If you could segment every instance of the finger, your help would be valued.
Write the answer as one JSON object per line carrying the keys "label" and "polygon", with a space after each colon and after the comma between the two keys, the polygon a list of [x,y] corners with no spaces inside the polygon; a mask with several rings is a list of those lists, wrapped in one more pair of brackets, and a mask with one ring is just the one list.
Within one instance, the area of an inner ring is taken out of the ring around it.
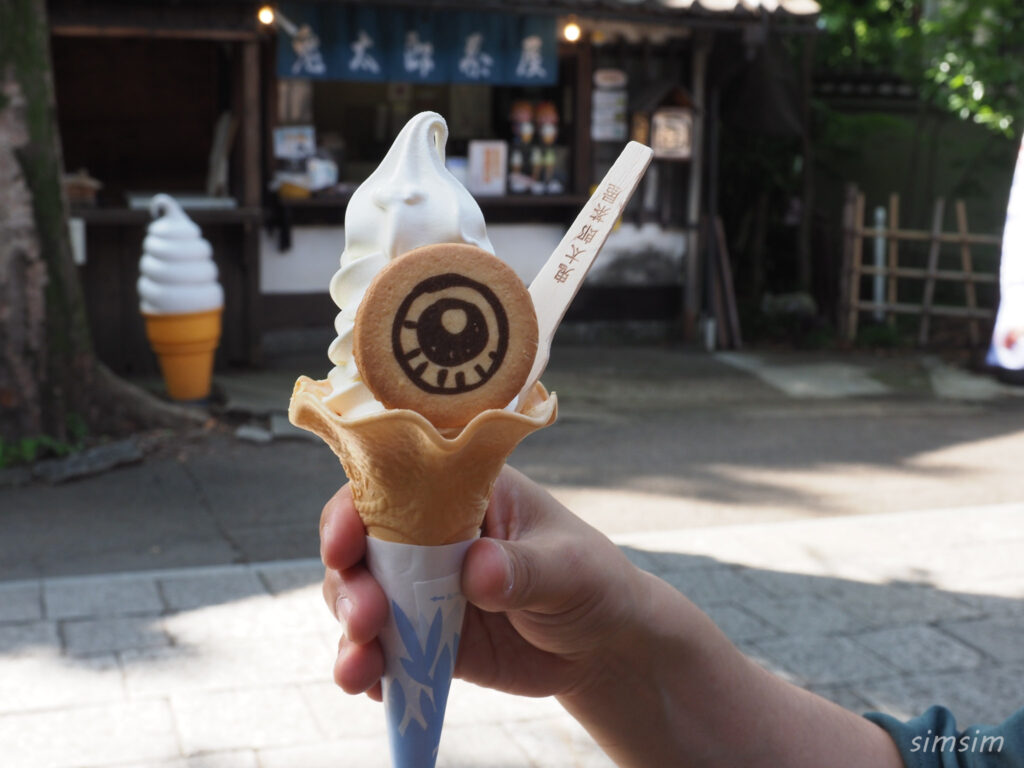
{"label": "finger", "polygon": [[340,489],[325,506],[322,512],[320,523],[321,559],[328,568],[342,570],[352,567],[365,557],[365,529],[352,500],[350,486],[347,484]]}
{"label": "finger", "polygon": [[338,603],[339,599],[343,594],[343,587],[340,572],[327,568],[325,572],[322,588],[322,593],[327,607],[337,620],[342,620],[338,613]]}
{"label": "finger", "polygon": [[587,568],[573,542],[562,535],[548,539],[533,537],[520,541],[500,541],[492,539],[482,539],[474,544],[467,553],[462,580],[463,591],[469,601],[486,611],[530,610],[545,613],[557,612],[564,609],[573,600],[586,576]]}
{"label": "finger", "polygon": [[356,567],[343,572],[326,570],[322,588],[323,597],[328,608],[338,621],[345,626],[345,635],[356,643],[365,643],[375,638],[387,619],[387,599],[379,585],[364,567]]}
{"label": "finger", "polygon": [[381,587],[365,567],[358,566],[340,573],[340,590],[335,603],[335,615],[346,623],[346,635],[353,642],[359,644],[367,643],[377,637],[388,617],[388,601]]}
{"label": "finger", "polygon": [[502,540],[517,540],[537,529],[564,525],[571,514],[543,488],[510,466],[505,465],[496,480],[484,520],[483,535]]}
{"label": "finger", "polygon": [[492,612],[504,610],[508,599],[507,594],[513,582],[510,559],[501,545],[496,539],[482,538],[470,546],[464,560],[462,576],[462,590],[469,602],[484,610]]}
{"label": "finger", "polygon": [[347,693],[352,694],[371,692],[378,685],[383,672],[383,655],[379,643],[357,644],[343,637],[339,645],[339,652],[335,662],[333,673],[335,683]]}

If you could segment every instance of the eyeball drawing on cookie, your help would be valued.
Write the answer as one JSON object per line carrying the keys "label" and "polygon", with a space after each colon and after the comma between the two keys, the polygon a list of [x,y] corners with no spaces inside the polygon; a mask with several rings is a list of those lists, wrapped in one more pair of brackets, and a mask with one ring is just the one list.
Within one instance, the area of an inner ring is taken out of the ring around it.
{"label": "eyeball drawing on cookie", "polygon": [[446,243],[417,248],[395,259],[377,275],[364,296],[355,320],[354,357],[364,383],[387,408],[406,408],[417,411],[438,427],[461,427],[483,410],[506,407],[526,381],[536,352],[538,333],[535,311],[527,289],[514,271],[498,258],[472,245]]}
{"label": "eyeball drawing on cookie", "polygon": [[427,278],[413,288],[400,305],[392,324],[392,351],[406,375],[424,391],[435,394],[462,394],[485,384],[500,368],[508,348],[509,336],[508,319],[501,301],[487,286],[458,273],[449,272]]}

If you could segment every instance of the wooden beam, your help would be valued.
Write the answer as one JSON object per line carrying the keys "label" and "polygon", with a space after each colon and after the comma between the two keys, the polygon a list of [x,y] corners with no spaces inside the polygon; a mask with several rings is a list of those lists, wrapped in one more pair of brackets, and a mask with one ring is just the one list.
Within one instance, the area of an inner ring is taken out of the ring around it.
{"label": "wooden beam", "polygon": [[[990,318],[995,316],[995,310],[986,308],[972,308],[944,305],[933,305],[929,310],[929,314],[935,316]],[[920,315],[924,313],[921,305],[901,303],[892,304],[886,303],[879,305],[874,302],[862,301],[858,303],[858,310],[867,311],[878,309],[885,311],[905,314]]]}
{"label": "wooden beam", "polygon": [[574,104],[575,147],[574,147],[572,191],[579,195],[589,196],[593,173],[592,164],[592,151],[593,142],[591,138],[593,76],[593,64],[592,47],[589,40],[573,46],[575,63]]}
{"label": "wooden beam", "polygon": [[[889,275],[887,289],[887,303],[894,304],[898,302],[899,238],[891,238],[889,242],[888,259]],[[888,225],[894,229],[898,229],[899,225],[900,205],[900,199],[898,194],[894,193],[890,195]],[[895,323],[895,316],[890,314],[888,319],[891,326]]]}
{"label": "wooden beam", "polygon": [[[967,307],[972,310],[977,307],[977,297],[973,272],[972,258],[970,246],[966,239],[968,235],[968,226],[965,202],[961,199],[956,201],[955,205],[958,227],[958,231],[961,236],[960,252],[962,269],[965,275],[965,297]],[[969,337],[972,348],[977,348],[980,341],[980,330],[977,318],[972,315],[969,325]]]}
{"label": "wooden beam", "polygon": [[863,242],[863,222],[865,203],[864,195],[858,190],[854,197],[852,214],[854,226],[851,248],[849,287],[849,311],[846,328],[847,340],[851,342],[855,340],[858,326],[858,309],[860,302],[860,285],[862,270]]}
{"label": "wooden beam", "polygon": [[[903,267],[892,270],[886,267],[879,268],[874,266],[864,265],[860,270],[863,275],[883,275],[899,277],[924,279],[933,276],[935,280],[961,282],[969,279],[976,283],[998,283],[998,277],[993,274],[983,274],[954,270],[936,270],[930,273],[927,269]],[[898,303],[890,299],[888,303]]]}
{"label": "wooden beam", "polygon": [[233,41],[251,41],[260,39],[260,33],[252,30],[238,29],[196,29],[123,26],[119,25],[97,26],[69,24],[51,25],[51,32],[54,36],[67,37],[132,38],[199,40],[228,42]]}
{"label": "wooden beam", "polygon": [[706,78],[707,64],[713,42],[712,33],[701,33],[694,38],[691,56],[691,94],[694,104],[694,118],[692,130],[692,149],[688,183],[686,224],[688,228],[687,250],[685,259],[686,275],[684,283],[683,318],[683,330],[685,338],[694,339],[696,331],[696,320],[701,310],[701,278],[699,225],[702,208],[702,183],[704,152],[704,129],[706,102]]}
{"label": "wooden beam", "polygon": [[936,241],[942,244],[958,244],[965,242],[975,245],[988,245],[999,246],[1002,242],[1002,237],[997,235],[969,234],[962,236],[957,233],[935,233],[931,231],[909,230],[890,228],[881,228],[860,226],[857,230],[857,234],[862,237],[869,236],[880,236],[890,239],[895,238],[903,241],[926,242],[931,243]]}
{"label": "wooden beam", "polygon": [[260,44],[256,41],[247,41],[241,45],[241,70],[240,74],[241,108],[239,131],[241,159],[241,197],[243,206],[260,206],[262,198],[261,131],[262,127],[261,100],[261,73]]}
{"label": "wooden beam", "polygon": [[945,202],[943,198],[937,198],[934,210],[931,243],[929,250],[920,324],[918,341],[920,346],[927,346],[929,337],[931,311],[934,298],[935,279],[938,267]]}
{"label": "wooden beam", "polygon": [[[980,320],[993,317],[995,310],[978,307],[976,284],[998,284],[998,275],[974,272],[970,244],[996,245],[1002,242],[999,236],[969,234],[966,209],[962,201],[957,201],[957,232],[943,233],[944,199],[936,199],[931,230],[927,232],[899,229],[899,196],[890,195],[888,227],[867,227],[864,223],[864,197],[851,184],[847,189],[843,213],[843,270],[841,278],[840,295],[846,303],[841,308],[841,337],[848,340],[855,338],[858,316],[861,311],[885,312],[893,324],[896,314],[920,315],[919,344],[928,344],[931,316],[967,318],[972,346],[980,342]],[[926,241],[930,244],[926,269],[899,266],[898,243],[902,240]],[[939,281],[965,283],[965,306],[934,305],[935,285]],[[888,260],[885,267],[862,264],[863,240],[882,236],[889,240]],[[885,302],[862,300],[859,295],[860,281],[863,276],[885,276],[889,282]],[[900,303],[897,298],[897,282],[901,277],[925,281],[923,296],[920,304]],[[938,269],[942,244],[955,243],[960,245],[961,270]]]}
{"label": "wooden beam", "polygon": [[844,190],[844,200],[842,212],[841,226],[842,240],[839,277],[838,309],[836,317],[836,322],[840,338],[848,340],[847,325],[851,308],[849,301],[850,296],[849,287],[852,265],[852,252],[855,223],[853,218],[856,187],[851,184],[846,184]]}
{"label": "wooden beam", "polygon": [[737,349],[742,348],[742,337],[731,269],[731,262],[728,251],[723,222],[720,217],[716,217],[713,224],[715,233],[717,260],[721,287],[724,303],[725,315],[723,319],[727,321],[730,340],[730,348]]}

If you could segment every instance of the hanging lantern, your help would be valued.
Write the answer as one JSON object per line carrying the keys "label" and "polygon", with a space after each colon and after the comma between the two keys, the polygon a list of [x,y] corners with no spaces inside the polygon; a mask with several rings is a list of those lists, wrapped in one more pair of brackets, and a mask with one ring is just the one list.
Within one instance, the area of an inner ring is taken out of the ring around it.
{"label": "hanging lantern", "polygon": [[693,110],[685,107],[662,107],[654,112],[651,119],[651,145],[656,159],[687,160],[691,157],[692,146]]}

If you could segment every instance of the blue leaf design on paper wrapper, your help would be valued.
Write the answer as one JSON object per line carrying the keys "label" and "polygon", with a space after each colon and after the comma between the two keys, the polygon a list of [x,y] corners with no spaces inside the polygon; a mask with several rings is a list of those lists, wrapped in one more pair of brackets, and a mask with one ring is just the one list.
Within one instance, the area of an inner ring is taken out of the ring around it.
{"label": "blue leaf design on paper wrapper", "polygon": [[[406,710],[406,698],[404,690],[401,685],[397,680],[392,680],[389,685],[387,707],[389,715],[399,725],[404,718]],[[396,727],[393,732],[398,732]]]}
{"label": "blue leaf design on paper wrapper", "polygon": [[428,724],[429,727],[436,719],[436,711],[432,700],[425,689],[420,694],[420,708],[425,720]]}
{"label": "blue leaf design on paper wrapper", "polygon": [[423,666],[424,662],[422,650],[413,624],[396,602],[392,601],[392,610],[400,637],[406,652],[410,656],[409,660],[416,666]]}
{"label": "blue leaf design on paper wrapper", "polygon": [[401,662],[403,667],[410,678],[424,686],[430,686],[430,679],[426,676],[428,672],[423,666],[409,659],[402,659]]}
{"label": "blue leaf design on paper wrapper", "polygon": [[436,611],[429,630],[424,656],[428,660],[432,660],[436,658],[441,635],[442,625],[442,613],[440,607]]}
{"label": "blue leaf design on paper wrapper", "polygon": [[[396,679],[390,680],[388,697],[392,752],[396,766],[403,768],[433,768],[436,761],[446,705],[451,683],[454,657],[457,651],[459,635],[455,634],[453,643],[441,645],[443,617],[439,606],[428,629],[425,647],[421,645],[413,623],[393,600],[392,609],[394,619],[406,656],[400,659],[402,667],[411,680],[423,686],[418,698],[422,723],[417,716],[407,716],[408,694]],[[404,721],[405,731],[401,730]]]}

